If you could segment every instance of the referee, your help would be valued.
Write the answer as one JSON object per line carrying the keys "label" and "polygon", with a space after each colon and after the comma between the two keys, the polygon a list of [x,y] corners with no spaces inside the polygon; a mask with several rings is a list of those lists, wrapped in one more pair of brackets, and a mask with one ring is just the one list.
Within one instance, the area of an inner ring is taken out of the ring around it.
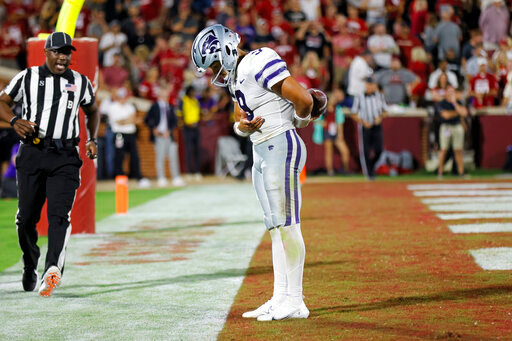
{"label": "referee", "polygon": [[383,150],[383,137],[381,124],[383,118],[386,113],[387,107],[384,97],[379,91],[378,86],[372,76],[366,78],[365,83],[365,92],[355,97],[351,111],[357,115],[355,119],[359,124],[359,145],[361,165],[364,175],[371,180],[375,179],[374,167]]}
{"label": "referee", "polygon": [[[17,74],[0,94],[0,119],[10,122],[22,141],[16,160],[18,191],[18,209],[16,220],[19,242],[23,255],[24,268],[22,282],[25,291],[33,291],[37,283],[37,269],[40,256],[40,251],[36,243],[38,238],[36,227],[45,199],[47,199],[47,214],[49,223],[48,238],[48,251],[46,256],[45,269],[39,290],[40,296],[49,296],[60,281],[64,267],[66,245],[71,231],[69,220],[77,188],[80,184],[80,168],[82,164],[78,151],[79,131],[79,105],[87,116],[87,129],[90,137],[86,145],[87,155],[91,160],[97,157],[96,139],[99,117],[91,83],[87,77],[69,68],[72,52],[76,50],[69,35],[62,32],[54,32],[47,38],[44,49],[46,60],[44,65],[28,68]],[[13,114],[10,108],[16,102],[22,102],[22,111],[21,118]]]}

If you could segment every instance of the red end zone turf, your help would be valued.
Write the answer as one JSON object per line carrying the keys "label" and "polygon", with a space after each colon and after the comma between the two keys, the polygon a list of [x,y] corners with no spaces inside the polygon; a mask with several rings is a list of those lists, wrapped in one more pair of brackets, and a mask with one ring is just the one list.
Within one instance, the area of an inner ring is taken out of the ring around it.
{"label": "red end zone turf", "polygon": [[311,312],[310,319],[273,322],[259,322],[242,318],[241,314],[264,303],[271,296],[273,282],[270,237],[266,235],[253,258],[247,275],[233,305],[225,326],[219,336],[221,340],[258,339],[284,339],[325,340],[340,338],[347,339],[375,339],[398,340],[425,339],[462,339],[466,340],[497,339],[512,339],[512,271],[484,271],[474,261],[468,250],[479,248],[503,246],[512,247],[512,233],[472,234],[456,235],[449,230],[446,222],[441,220],[408,189],[406,183],[386,182],[364,183],[307,184],[303,189],[302,228],[307,249],[304,282],[305,301]]}

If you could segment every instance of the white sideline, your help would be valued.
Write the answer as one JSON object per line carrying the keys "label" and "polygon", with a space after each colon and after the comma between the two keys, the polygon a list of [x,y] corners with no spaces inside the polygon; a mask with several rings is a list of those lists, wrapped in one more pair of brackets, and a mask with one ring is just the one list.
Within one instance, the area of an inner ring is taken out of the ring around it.
{"label": "white sideline", "polygon": [[[230,184],[189,187],[132,209],[124,216],[111,216],[97,224],[97,235],[73,235],[70,240],[62,286],[49,298],[40,298],[36,292],[26,293],[21,290],[21,262],[0,274],[1,340],[55,339],[60,340],[94,339],[107,340],[214,340],[222,329],[234,298],[240,287],[251,259],[265,232],[261,211],[251,184]],[[162,261],[155,263],[115,264],[128,261]],[[262,297],[262,302],[271,296],[273,288],[269,287],[268,297]],[[175,256],[186,260],[165,261]],[[171,248],[175,248],[175,252],[167,252]],[[79,265],[88,261],[91,265]]]}

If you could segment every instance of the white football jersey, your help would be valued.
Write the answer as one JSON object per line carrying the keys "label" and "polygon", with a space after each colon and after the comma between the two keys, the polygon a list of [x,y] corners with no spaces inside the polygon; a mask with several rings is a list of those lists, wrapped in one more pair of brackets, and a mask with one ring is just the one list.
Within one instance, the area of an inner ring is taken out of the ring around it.
{"label": "white football jersey", "polygon": [[265,120],[259,131],[254,132],[250,135],[251,141],[255,144],[261,143],[290,129],[294,129],[293,120],[295,110],[293,104],[272,91],[271,87],[280,81],[290,76],[286,64],[276,52],[269,48],[260,48],[260,49],[252,51],[242,59],[237,67],[236,77],[229,86],[233,99],[237,101],[240,107],[246,114],[248,119],[251,120],[255,117],[260,116]]}

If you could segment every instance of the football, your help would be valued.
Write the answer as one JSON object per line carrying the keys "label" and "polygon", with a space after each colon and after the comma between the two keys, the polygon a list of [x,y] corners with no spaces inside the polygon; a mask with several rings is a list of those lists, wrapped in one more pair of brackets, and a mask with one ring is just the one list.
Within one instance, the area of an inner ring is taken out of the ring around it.
{"label": "football", "polygon": [[318,89],[314,88],[311,88],[307,91],[312,95],[313,101],[313,108],[311,114],[312,119],[316,119],[326,112],[328,99],[327,95],[322,91]]}

